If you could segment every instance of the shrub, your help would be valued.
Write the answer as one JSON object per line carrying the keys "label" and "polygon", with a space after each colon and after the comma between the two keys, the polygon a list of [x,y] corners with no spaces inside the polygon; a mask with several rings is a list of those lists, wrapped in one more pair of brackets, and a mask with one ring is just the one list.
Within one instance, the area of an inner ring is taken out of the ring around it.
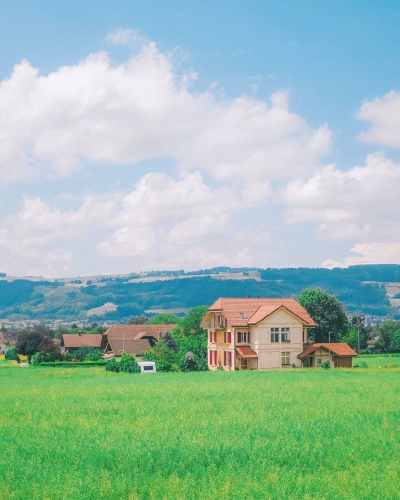
{"label": "shrub", "polygon": [[101,359],[103,352],[100,350],[90,346],[83,346],[72,353],[71,352],[72,357],[71,360],[73,359],[77,359],[80,361],[96,361],[100,359]]}
{"label": "shrub", "polygon": [[321,367],[324,369],[329,369],[330,367],[330,362],[331,361],[327,360],[323,363],[322,363]]}
{"label": "shrub", "polygon": [[118,373],[120,371],[120,367],[118,362],[117,362],[115,358],[111,358],[106,364],[106,371],[114,372]]}
{"label": "shrub", "polygon": [[14,346],[12,347],[6,351],[5,355],[5,359],[10,360],[14,360],[18,361],[19,364],[20,360],[20,359],[16,351],[16,349]]}
{"label": "shrub", "polygon": [[31,359],[31,365],[36,366],[40,365],[42,362],[42,356],[40,352],[38,352],[34,354]]}
{"label": "shrub", "polygon": [[129,354],[123,353],[119,366],[120,371],[130,373],[140,373],[140,368],[136,360],[136,356],[133,354]]}

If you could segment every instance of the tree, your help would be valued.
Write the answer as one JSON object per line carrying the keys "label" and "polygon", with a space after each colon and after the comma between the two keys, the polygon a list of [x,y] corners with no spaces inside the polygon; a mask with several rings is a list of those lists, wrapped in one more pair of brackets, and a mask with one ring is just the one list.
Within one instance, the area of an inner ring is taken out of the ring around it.
{"label": "tree", "polygon": [[121,372],[132,373],[140,373],[140,368],[136,360],[136,355],[132,354],[123,353],[121,359],[119,363],[119,367]]}
{"label": "tree", "polygon": [[149,318],[145,316],[131,316],[126,323],[128,325],[137,325],[146,324],[149,320]]}
{"label": "tree", "polygon": [[193,334],[198,335],[204,335],[206,338],[207,331],[201,328],[200,324],[208,309],[208,306],[198,306],[190,309],[187,314],[183,320],[182,325],[182,332],[184,336],[188,336]]}
{"label": "tree", "polygon": [[40,333],[33,331],[27,332],[25,331],[19,335],[16,346],[16,350],[18,354],[26,355],[30,361],[31,356],[37,352],[49,352],[55,349],[56,347],[50,338]]}
{"label": "tree", "polygon": [[183,320],[177,316],[171,314],[165,313],[161,313],[163,314],[158,314],[152,318],[148,321],[148,324],[178,324]]}
{"label": "tree", "polygon": [[179,348],[178,344],[173,336],[171,332],[165,332],[165,333],[161,335],[160,340],[162,342],[170,349],[176,352],[180,349]]}
{"label": "tree", "polygon": [[318,342],[328,342],[330,337],[331,342],[338,342],[342,336],[347,335],[349,327],[346,311],[343,305],[335,296],[330,294],[324,290],[317,288],[303,290],[300,295],[298,301],[307,311],[315,322],[317,326],[310,329],[309,334],[309,339]]}
{"label": "tree", "polygon": [[389,320],[382,323],[379,327],[379,338],[374,347],[385,352],[398,350],[397,347],[397,340],[399,335],[400,325],[399,323],[393,320]]}

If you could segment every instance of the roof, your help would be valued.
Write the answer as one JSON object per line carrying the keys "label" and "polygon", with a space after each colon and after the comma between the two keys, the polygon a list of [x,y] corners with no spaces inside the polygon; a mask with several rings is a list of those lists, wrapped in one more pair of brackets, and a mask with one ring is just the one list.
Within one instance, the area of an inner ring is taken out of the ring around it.
{"label": "roof", "polygon": [[236,350],[240,356],[244,359],[258,358],[258,356],[250,347],[246,346],[241,346],[243,347],[236,347]]}
{"label": "roof", "polygon": [[301,359],[315,352],[318,348],[322,348],[328,351],[330,350],[334,355],[341,356],[356,356],[357,352],[352,349],[347,343],[314,343],[308,345],[304,351],[297,357]]}
{"label": "roof", "polygon": [[119,339],[109,339],[107,347],[107,353],[108,355],[110,348],[114,355],[120,356],[124,351],[128,354],[134,354],[140,356],[144,354],[147,350],[151,348],[150,344],[148,339],[135,340]]}
{"label": "roof", "polygon": [[15,341],[15,337],[13,334],[6,331],[0,331],[0,343],[4,343],[9,344],[10,341]]}
{"label": "roof", "polygon": [[299,318],[300,321],[309,326],[315,326],[315,323],[304,307],[299,304],[295,299],[291,298],[220,298],[209,308],[209,312],[214,311],[216,312],[221,311],[231,326],[236,327],[243,327],[257,324],[276,311],[281,308],[285,309],[290,313]]}
{"label": "roof", "polygon": [[100,348],[102,343],[102,334],[62,334],[62,340],[61,345],[63,345],[67,348],[79,348],[83,346],[92,346],[90,347]]}
{"label": "roof", "polygon": [[107,340],[113,339],[138,340],[146,336],[150,336],[158,340],[162,334],[172,331],[177,325],[175,324],[145,324],[143,325],[114,325],[109,328],[104,334],[109,339]]}

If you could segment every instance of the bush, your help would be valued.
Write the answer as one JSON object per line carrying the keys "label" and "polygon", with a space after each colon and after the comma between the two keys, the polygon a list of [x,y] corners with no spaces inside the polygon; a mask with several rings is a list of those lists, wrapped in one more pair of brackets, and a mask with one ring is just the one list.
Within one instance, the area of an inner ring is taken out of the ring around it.
{"label": "bush", "polygon": [[118,362],[117,362],[115,358],[111,358],[110,360],[106,362],[106,371],[114,372],[118,373],[120,371],[120,367]]}
{"label": "bush", "polygon": [[[103,354],[103,352],[99,349],[89,346],[83,346],[71,353],[68,353],[72,356],[71,360],[73,359],[77,359],[80,361],[96,361],[100,360]],[[65,358],[66,360],[66,355]]]}
{"label": "bush", "polygon": [[42,357],[40,352],[38,352],[34,354],[31,359],[31,365],[33,366],[37,366],[41,364],[42,362]]}
{"label": "bush", "polygon": [[321,367],[324,369],[330,369],[330,362],[331,361],[327,360],[323,363],[322,363]]}
{"label": "bush", "polygon": [[140,368],[136,360],[136,356],[133,354],[129,354],[123,353],[121,360],[119,364],[119,368],[121,372],[134,373],[140,373]]}
{"label": "bush", "polygon": [[19,364],[20,360],[20,359],[16,351],[16,349],[14,346],[12,347],[6,351],[5,355],[5,359],[10,360],[16,360]]}

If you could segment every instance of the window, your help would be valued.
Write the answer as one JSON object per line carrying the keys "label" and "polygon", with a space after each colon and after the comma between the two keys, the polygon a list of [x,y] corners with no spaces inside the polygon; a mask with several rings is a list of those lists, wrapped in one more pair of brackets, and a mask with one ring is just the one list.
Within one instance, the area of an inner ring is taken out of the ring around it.
{"label": "window", "polygon": [[248,343],[249,341],[249,336],[248,332],[237,332],[237,342],[240,343]]}
{"label": "window", "polygon": [[290,352],[282,352],[281,355],[282,366],[285,366],[290,365]]}
{"label": "window", "polygon": [[271,343],[274,343],[279,342],[279,328],[277,327],[272,327],[271,330]]}
{"label": "window", "polygon": [[243,319],[247,319],[247,315],[244,313],[242,312],[240,313]]}
{"label": "window", "polygon": [[229,343],[230,345],[231,341],[231,332],[229,331],[225,331],[224,334],[224,343]]}
{"label": "window", "polygon": [[211,350],[209,352],[209,364],[213,366],[216,366],[217,364],[217,351]]}
{"label": "window", "polygon": [[226,367],[230,367],[231,365],[231,352],[227,351],[224,351],[224,366]]}
{"label": "window", "polygon": [[210,331],[209,334],[209,341],[210,343],[214,343],[216,342],[216,338],[215,331],[214,332]]}
{"label": "window", "polygon": [[284,343],[289,343],[290,341],[290,328],[288,327],[282,327],[281,330],[281,341]]}

